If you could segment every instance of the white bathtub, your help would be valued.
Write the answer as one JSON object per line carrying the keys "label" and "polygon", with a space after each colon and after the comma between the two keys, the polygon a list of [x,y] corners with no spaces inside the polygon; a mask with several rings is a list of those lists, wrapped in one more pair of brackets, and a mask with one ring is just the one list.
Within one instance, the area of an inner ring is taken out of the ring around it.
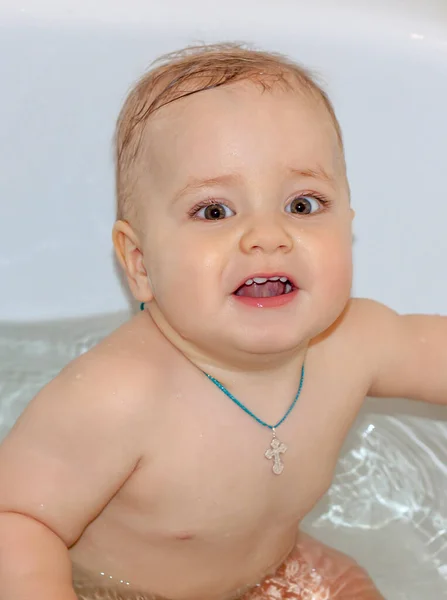
{"label": "white bathtub", "polygon": [[[32,393],[63,364],[126,316],[130,301],[120,282],[112,256],[111,229],[114,217],[114,193],[111,144],[114,122],[128,88],[157,55],[197,41],[243,40],[287,54],[317,70],[327,84],[344,131],[353,202],[357,214],[355,222],[355,295],[373,297],[402,312],[447,313],[447,185],[447,5],[445,0],[318,0],[160,1],[136,0],[0,0],[0,203],[0,427],[8,428]],[[333,487],[306,522],[313,534],[351,553],[368,568],[389,600],[447,599],[446,409],[385,400],[367,403],[344,449]]]}

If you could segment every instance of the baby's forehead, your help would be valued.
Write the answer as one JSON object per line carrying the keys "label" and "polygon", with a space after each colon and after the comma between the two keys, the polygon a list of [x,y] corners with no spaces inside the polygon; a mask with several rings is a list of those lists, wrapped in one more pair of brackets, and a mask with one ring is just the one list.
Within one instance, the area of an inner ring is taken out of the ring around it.
{"label": "baby's forehead", "polygon": [[286,89],[276,88],[264,90],[250,82],[246,81],[196,93],[175,101],[151,115],[143,139],[146,167],[157,172],[169,169],[172,158],[177,161],[177,168],[185,166],[199,156],[211,162],[210,152],[218,153],[217,161],[222,160],[231,161],[231,156],[264,152],[268,156],[266,146],[270,145],[278,151],[271,159],[290,156],[290,160],[299,159],[303,155],[324,154],[319,160],[334,162],[343,151],[333,121],[323,102],[314,95],[299,89]]}
{"label": "baby's forehead", "polygon": [[[171,126],[177,127],[182,121],[188,121],[193,115],[196,123],[207,116],[207,112],[213,109],[222,116],[237,112],[241,105],[249,106],[250,110],[256,111],[267,104],[273,115],[287,103],[289,103],[289,118],[299,118],[302,114],[311,112],[319,115],[319,120],[334,122],[321,96],[312,89],[306,89],[298,84],[285,88],[279,84],[270,88],[264,88],[258,83],[248,80],[237,81],[237,82],[195,92],[190,93],[159,108],[148,119],[147,128],[151,134]],[[267,99],[267,103],[262,101]]]}

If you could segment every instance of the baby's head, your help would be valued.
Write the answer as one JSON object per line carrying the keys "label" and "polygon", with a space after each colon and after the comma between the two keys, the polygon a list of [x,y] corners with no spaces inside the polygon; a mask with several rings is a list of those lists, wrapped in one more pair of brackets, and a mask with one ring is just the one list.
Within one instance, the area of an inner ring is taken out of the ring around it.
{"label": "baby's head", "polygon": [[[217,351],[226,355],[288,352],[325,329],[340,315],[349,297],[351,281],[351,213],[340,127],[329,99],[306,70],[279,55],[245,49],[236,45],[215,45],[188,49],[164,58],[164,62],[145,75],[128,95],[117,124],[116,147],[117,222],[114,229],[114,245],[136,300],[146,303],[157,325],[179,345],[189,345],[209,354]],[[262,281],[250,283],[256,277]]]}

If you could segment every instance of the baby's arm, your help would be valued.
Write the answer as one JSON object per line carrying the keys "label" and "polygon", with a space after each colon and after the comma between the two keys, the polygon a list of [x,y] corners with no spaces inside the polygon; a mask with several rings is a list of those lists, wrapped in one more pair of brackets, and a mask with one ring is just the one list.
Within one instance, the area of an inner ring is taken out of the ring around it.
{"label": "baby's arm", "polygon": [[399,397],[425,401],[438,404],[447,404],[447,316],[431,315],[399,315],[382,304],[367,300],[357,300],[354,315],[354,326],[357,319],[357,329],[367,366],[370,370],[370,383],[368,395],[379,397]]}
{"label": "baby's arm", "polygon": [[71,564],[66,547],[61,539],[38,520],[18,513],[8,512],[0,512],[0,600],[77,600],[71,585]]}
{"label": "baby's arm", "polygon": [[[81,535],[86,526],[96,517],[132,473],[140,459],[139,444],[142,418],[133,399],[133,388],[126,383],[132,379],[132,368],[121,361],[105,357],[100,354],[93,357],[85,355],[70,365],[35,397],[0,447],[0,600],[76,600],[72,587],[71,566],[68,549]],[[126,382],[123,377],[118,373],[126,373]]]}

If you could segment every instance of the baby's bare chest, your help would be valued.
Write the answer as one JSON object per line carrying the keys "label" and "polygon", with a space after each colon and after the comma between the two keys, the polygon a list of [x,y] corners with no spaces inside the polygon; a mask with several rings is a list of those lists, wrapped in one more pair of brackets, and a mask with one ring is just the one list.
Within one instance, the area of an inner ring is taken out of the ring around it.
{"label": "baby's bare chest", "polygon": [[[288,418],[276,431],[279,448],[272,446],[272,430],[259,423],[225,397],[214,405],[202,403],[185,395],[178,403],[171,404],[168,409],[148,431],[147,457],[116,499],[132,510],[141,522],[141,531],[146,531],[149,536],[177,539],[206,538],[213,539],[253,534],[266,524],[283,529],[297,524],[324,493],[330,485],[340,447],[356,412],[353,406],[358,400],[340,402],[335,398],[307,397],[306,401],[296,406]],[[281,474],[275,474],[273,466],[282,466]]]}

